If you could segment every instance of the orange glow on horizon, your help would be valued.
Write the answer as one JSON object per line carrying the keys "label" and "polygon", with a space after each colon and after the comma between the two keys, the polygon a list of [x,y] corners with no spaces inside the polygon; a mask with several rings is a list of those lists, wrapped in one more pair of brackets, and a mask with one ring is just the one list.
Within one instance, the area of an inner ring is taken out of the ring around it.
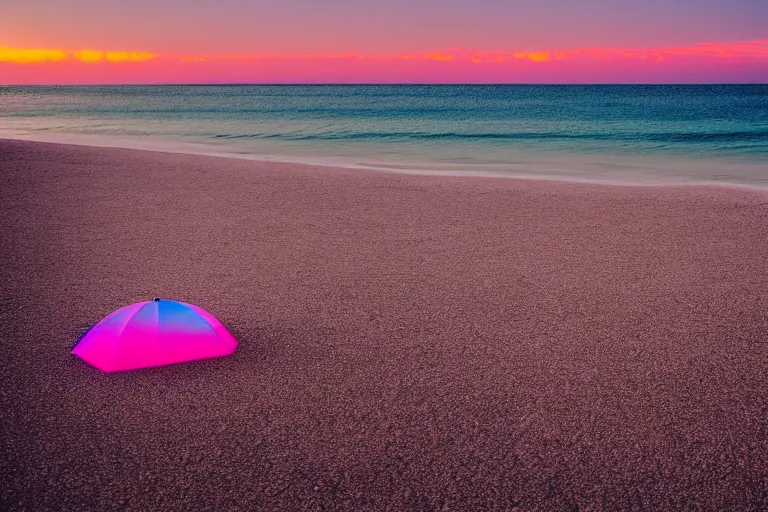
{"label": "orange glow on horizon", "polygon": [[113,62],[139,62],[154,59],[158,55],[146,52],[108,52],[86,49],[72,52],[61,49],[32,49],[0,47],[0,62],[6,62],[18,64],[28,64],[50,62],[57,62],[67,60],[76,60],[91,63],[106,61]]}
{"label": "orange glow on horizon", "polygon": [[87,49],[77,50],[0,47],[0,84],[41,83],[378,83],[385,82],[408,83],[492,83],[525,82],[577,83],[600,81],[616,82],[653,80],[661,82],[697,76],[705,80],[738,80],[737,70],[754,81],[768,78],[768,40],[726,43],[706,43],[688,46],[636,48],[588,48],[528,51],[512,50],[476,50],[458,47],[435,51],[385,54],[363,54],[354,52],[281,54],[277,53],[240,53],[188,55],[141,52],[115,52]]}
{"label": "orange glow on horizon", "polygon": [[52,61],[61,61],[68,57],[67,53],[62,50],[50,49],[24,49],[0,47],[0,62],[10,62],[23,64],[47,62]]}
{"label": "orange glow on horizon", "polygon": [[150,60],[156,57],[156,55],[146,52],[107,52],[105,56],[107,61],[116,62],[126,62],[124,61],[136,62]]}
{"label": "orange glow on horizon", "polygon": [[366,60],[428,60],[442,62],[456,61],[485,62],[493,62],[500,63],[515,59],[544,63],[562,59],[587,58],[606,60],[613,59],[644,60],[649,59],[662,60],[666,58],[687,56],[694,57],[747,58],[768,59],[768,41],[754,41],[742,43],[704,44],[681,47],[635,49],[611,48],[585,48],[569,50],[515,51],[476,51],[464,48],[447,49],[439,52],[409,53],[390,55],[367,55],[350,52],[331,54],[228,54],[183,57],[179,59],[186,62],[195,62],[225,60],[256,60],[282,58],[291,59],[343,59],[354,58]]}
{"label": "orange glow on horizon", "polygon": [[439,61],[447,61],[451,60],[455,57],[451,54],[439,53],[425,53],[421,58],[434,60]]}
{"label": "orange glow on horizon", "polygon": [[81,50],[73,54],[74,58],[75,58],[83,62],[98,62],[102,60],[105,54],[102,52],[90,50]]}
{"label": "orange glow on horizon", "polygon": [[[545,63],[555,60],[589,57],[595,59],[622,59],[639,60],[689,56],[694,57],[712,57],[720,59],[737,58],[747,58],[768,59],[768,41],[754,41],[750,42],[717,44],[707,43],[683,47],[633,49],[611,48],[585,48],[569,50],[513,51],[476,51],[463,48],[455,48],[438,52],[410,53],[391,55],[366,55],[355,52],[348,52],[333,54],[299,54],[289,55],[273,53],[265,54],[221,54],[175,57],[181,62],[204,62],[229,60],[300,59],[349,59],[382,60],[398,59],[403,60],[429,60],[441,62],[455,61],[486,62],[502,63],[514,59]],[[87,49],[72,51],[60,49],[35,49],[0,47],[0,62],[9,62],[19,64],[54,62],[73,59],[83,62],[140,62],[158,58],[158,54],[146,52],[111,52]]]}

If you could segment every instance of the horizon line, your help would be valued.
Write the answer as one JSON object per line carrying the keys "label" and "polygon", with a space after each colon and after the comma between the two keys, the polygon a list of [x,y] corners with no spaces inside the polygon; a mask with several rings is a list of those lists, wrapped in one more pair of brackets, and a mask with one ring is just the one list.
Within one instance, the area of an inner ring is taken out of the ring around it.
{"label": "horizon line", "polygon": [[269,86],[398,86],[541,86],[718,86],[722,85],[733,86],[741,86],[768,85],[768,81],[764,82],[621,82],[481,82],[449,82],[441,83],[419,82],[290,82],[281,83],[263,82],[220,82],[204,83],[200,82],[180,83],[99,83],[83,84],[71,83],[49,84],[38,83],[34,84],[0,84],[0,87],[8,88],[13,87],[168,87],[228,87]]}

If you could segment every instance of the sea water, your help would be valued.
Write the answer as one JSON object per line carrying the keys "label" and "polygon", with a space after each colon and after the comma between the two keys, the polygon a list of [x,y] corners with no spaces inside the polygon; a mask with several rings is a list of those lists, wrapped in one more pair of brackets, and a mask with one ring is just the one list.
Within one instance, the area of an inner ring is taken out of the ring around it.
{"label": "sea water", "polygon": [[0,87],[0,137],[229,156],[266,160],[290,161],[402,172],[494,175],[639,184],[717,183],[768,187],[768,85],[660,85],[638,86],[480,85],[288,85],[280,86],[124,86]]}

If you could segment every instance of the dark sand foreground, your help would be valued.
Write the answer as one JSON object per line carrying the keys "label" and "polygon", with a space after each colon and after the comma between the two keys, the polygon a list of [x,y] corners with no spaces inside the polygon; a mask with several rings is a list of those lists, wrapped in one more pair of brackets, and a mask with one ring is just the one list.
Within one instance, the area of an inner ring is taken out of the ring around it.
{"label": "dark sand foreground", "polygon": [[[740,189],[616,187],[516,180],[412,176],[111,149],[0,141],[0,334],[2,338],[0,463],[1,509],[56,510],[322,510],[483,509],[560,510],[768,510],[768,193]],[[240,341],[239,352],[229,358],[119,374],[102,374],[69,353],[81,333],[113,309],[157,296],[197,303],[219,317]]]}

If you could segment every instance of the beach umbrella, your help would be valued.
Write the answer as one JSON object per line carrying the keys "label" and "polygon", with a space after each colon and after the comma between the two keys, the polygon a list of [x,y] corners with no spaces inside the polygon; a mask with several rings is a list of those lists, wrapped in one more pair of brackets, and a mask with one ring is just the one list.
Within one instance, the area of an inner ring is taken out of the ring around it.
{"label": "beach umbrella", "polygon": [[91,328],[77,344],[71,352],[90,364],[106,372],[152,367],[229,355],[235,351],[238,343],[222,324],[211,314],[197,306],[180,302],[156,298],[152,301],[139,302],[120,308],[104,318]]}

